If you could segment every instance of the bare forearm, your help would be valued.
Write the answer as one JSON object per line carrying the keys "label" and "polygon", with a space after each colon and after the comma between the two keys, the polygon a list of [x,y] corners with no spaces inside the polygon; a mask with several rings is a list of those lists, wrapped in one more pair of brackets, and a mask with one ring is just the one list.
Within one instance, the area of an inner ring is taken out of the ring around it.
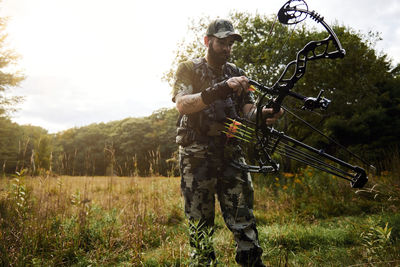
{"label": "bare forearm", "polygon": [[250,121],[255,121],[256,117],[257,109],[255,105],[251,104],[245,104],[243,108],[243,113],[245,118]]}
{"label": "bare forearm", "polygon": [[177,98],[176,101],[176,106],[180,114],[189,114],[203,110],[207,105],[203,102],[201,95],[201,93],[197,93],[197,94],[184,95]]}

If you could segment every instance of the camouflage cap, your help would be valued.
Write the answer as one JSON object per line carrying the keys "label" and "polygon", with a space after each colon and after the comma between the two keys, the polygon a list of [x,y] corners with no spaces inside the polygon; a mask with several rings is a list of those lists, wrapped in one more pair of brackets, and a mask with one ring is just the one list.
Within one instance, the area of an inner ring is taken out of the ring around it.
{"label": "camouflage cap", "polygon": [[242,42],[243,38],[237,33],[235,33],[234,28],[231,22],[227,20],[223,19],[217,19],[213,21],[212,21],[209,26],[207,30],[207,36],[214,36],[218,38],[225,38],[229,36],[233,36],[236,41],[238,41]]}

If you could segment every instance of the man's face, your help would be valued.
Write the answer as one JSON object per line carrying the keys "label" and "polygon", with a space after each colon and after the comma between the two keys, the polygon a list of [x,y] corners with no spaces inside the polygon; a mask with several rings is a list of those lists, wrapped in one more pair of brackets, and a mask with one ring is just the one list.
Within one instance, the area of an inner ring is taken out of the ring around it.
{"label": "man's face", "polygon": [[231,54],[232,47],[234,43],[234,38],[230,36],[229,37],[220,39],[215,37],[213,37],[209,40],[208,51],[209,54],[215,62],[222,65],[226,63],[228,60]]}

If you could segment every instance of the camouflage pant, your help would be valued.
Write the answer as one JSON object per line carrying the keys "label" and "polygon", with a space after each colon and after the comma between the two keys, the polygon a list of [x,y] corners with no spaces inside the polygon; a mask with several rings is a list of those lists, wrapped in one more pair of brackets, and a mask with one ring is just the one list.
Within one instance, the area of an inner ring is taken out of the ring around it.
{"label": "camouflage pant", "polygon": [[[204,246],[199,246],[198,240],[194,240],[194,236],[201,237],[204,231],[213,227],[215,214],[215,195],[217,196],[226,225],[233,232],[237,247],[236,256],[236,261],[245,266],[249,266],[259,261],[262,251],[259,245],[255,219],[253,213],[253,204],[254,192],[250,174],[239,170],[224,162],[221,157],[213,157],[211,158],[204,153],[191,153],[194,147],[181,149],[180,153],[181,188],[185,203],[185,213],[190,222],[196,222],[198,227],[192,227],[195,233],[191,235],[191,244],[196,250],[205,249]],[[215,257],[212,249],[209,257]]]}

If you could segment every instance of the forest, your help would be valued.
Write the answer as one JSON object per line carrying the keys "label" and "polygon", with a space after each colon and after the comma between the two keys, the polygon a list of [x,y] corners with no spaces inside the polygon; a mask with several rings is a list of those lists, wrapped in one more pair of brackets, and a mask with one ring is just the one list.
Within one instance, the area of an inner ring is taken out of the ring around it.
{"label": "forest", "polygon": [[141,118],[127,118],[123,120],[106,123],[93,124],[79,128],[74,128],[55,134],[48,134],[45,129],[35,126],[20,126],[7,120],[3,120],[4,124],[8,126],[3,128],[3,142],[8,144],[2,152],[3,173],[13,173],[27,168],[32,175],[43,174],[49,172],[62,175],[95,176],[108,175],[131,176],[139,176],[160,175],[169,176],[174,175],[175,161],[174,154],[176,147],[174,143],[175,125],[177,118],[177,111],[173,109],[160,109],[149,117]]}

